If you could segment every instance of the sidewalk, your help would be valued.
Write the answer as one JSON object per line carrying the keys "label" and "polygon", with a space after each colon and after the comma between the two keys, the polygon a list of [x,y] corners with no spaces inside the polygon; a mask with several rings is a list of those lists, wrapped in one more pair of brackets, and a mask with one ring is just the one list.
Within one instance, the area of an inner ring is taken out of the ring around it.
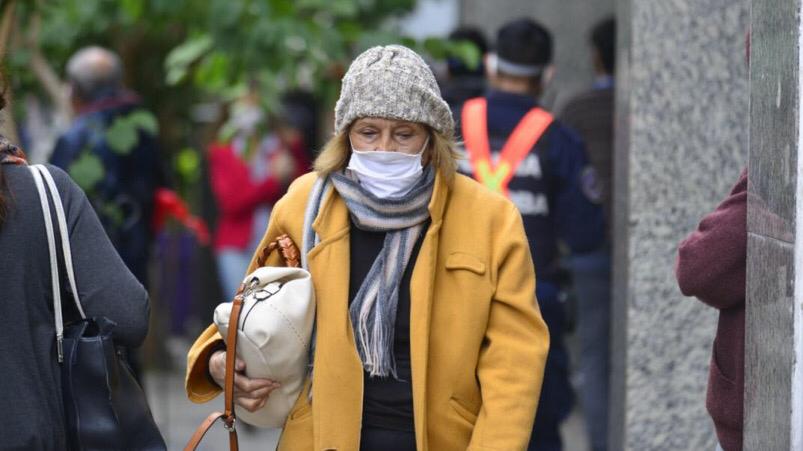
{"label": "sidewalk", "polygon": [[[146,374],[145,382],[150,404],[154,417],[164,436],[169,450],[182,450],[198,425],[212,412],[223,408],[223,400],[221,396],[205,404],[195,404],[188,401],[184,393],[182,371],[176,370],[171,372],[150,372]],[[238,433],[242,451],[271,451],[275,449],[281,430],[274,430],[238,427]],[[565,451],[588,451],[588,445],[582,415],[577,408],[563,425],[562,430]],[[228,436],[221,424],[216,424],[208,434],[199,450],[210,451],[228,450]]]}
{"label": "sidewalk", "polygon": [[[223,408],[223,400],[221,396],[205,404],[194,404],[187,399],[184,393],[182,373],[177,371],[165,373],[150,372],[146,375],[145,382],[151,408],[158,425],[164,436],[169,450],[182,450],[198,425],[212,412]],[[278,441],[280,430],[275,430],[237,427],[240,447],[244,451],[273,451]],[[210,430],[199,450],[210,451],[228,450],[228,434],[219,422]]]}

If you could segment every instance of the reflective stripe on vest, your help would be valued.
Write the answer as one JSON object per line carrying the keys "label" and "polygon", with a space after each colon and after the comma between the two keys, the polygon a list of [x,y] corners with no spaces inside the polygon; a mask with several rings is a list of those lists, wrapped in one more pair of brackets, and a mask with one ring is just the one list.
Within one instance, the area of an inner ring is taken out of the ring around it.
{"label": "reflective stripe on vest", "polygon": [[554,119],[551,114],[540,108],[532,108],[519,122],[507,140],[499,156],[498,162],[494,164],[491,157],[490,146],[487,128],[487,100],[481,97],[468,100],[464,103],[461,117],[463,138],[473,170],[474,178],[490,189],[508,196],[508,185],[519,166],[545,132]]}

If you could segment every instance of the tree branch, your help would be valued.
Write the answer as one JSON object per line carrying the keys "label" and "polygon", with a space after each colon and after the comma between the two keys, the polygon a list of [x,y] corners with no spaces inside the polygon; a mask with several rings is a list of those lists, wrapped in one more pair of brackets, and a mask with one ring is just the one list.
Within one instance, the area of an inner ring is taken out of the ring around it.
{"label": "tree branch", "polygon": [[59,115],[62,115],[68,119],[71,115],[71,108],[65,87],[65,83],[61,80],[43,55],[38,43],[38,36],[41,29],[41,2],[36,2],[39,8],[32,16],[26,41],[26,45],[31,52],[29,67],[36,77],[55,105]]}

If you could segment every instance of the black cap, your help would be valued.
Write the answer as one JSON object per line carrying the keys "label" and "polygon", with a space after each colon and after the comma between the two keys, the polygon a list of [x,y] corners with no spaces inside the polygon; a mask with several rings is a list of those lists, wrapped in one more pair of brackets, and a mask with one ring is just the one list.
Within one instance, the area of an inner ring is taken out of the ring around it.
{"label": "black cap", "polygon": [[551,63],[553,54],[553,40],[551,34],[545,27],[528,18],[523,18],[509,22],[500,28],[497,34],[496,51],[498,58],[518,65],[543,67]]}

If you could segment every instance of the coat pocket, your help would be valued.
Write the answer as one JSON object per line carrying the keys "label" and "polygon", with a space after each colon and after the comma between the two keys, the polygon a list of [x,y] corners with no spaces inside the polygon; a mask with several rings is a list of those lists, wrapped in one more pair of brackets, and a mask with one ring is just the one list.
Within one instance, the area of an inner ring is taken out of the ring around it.
{"label": "coat pocket", "polygon": [[486,270],[486,265],[478,258],[470,254],[459,252],[452,252],[446,260],[446,269],[453,270],[458,269],[462,269],[470,271],[478,275],[484,275]]}
{"label": "coat pocket", "polygon": [[301,392],[304,399],[300,399],[291,412],[282,431],[277,450],[280,451],[309,451],[314,448],[313,439],[313,424],[312,407],[306,398],[306,392]]}
{"label": "coat pocket", "polygon": [[725,426],[729,428],[741,428],[743,415],[743,397],[742,392],[743,388],[735,380],[724,373],[718,361],[722,357],[718,355],[716,341],[715,341],[710,362],[709,379],[706,400],[706,407],[715,424]]}
{"label": "coat pocket", "polygon": [[462,418],[468,422],[472,425],[476,423],[478,415],[477,411],[480,409],[472,409],[466,406],[462,403],[455,397],[451,397],[449,401],[450,407]]}

